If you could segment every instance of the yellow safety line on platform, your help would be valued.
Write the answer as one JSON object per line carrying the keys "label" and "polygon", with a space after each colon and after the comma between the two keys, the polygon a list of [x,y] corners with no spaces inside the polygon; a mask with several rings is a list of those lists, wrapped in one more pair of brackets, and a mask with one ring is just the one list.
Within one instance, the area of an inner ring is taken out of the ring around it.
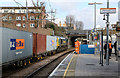
{"label": "yellow safety line on platform", "polygon": [[69,67],[71,63],[74,56],[75,55],[73,55],[66,69],[64,73],[63,78],[65,78],[66,75]]}

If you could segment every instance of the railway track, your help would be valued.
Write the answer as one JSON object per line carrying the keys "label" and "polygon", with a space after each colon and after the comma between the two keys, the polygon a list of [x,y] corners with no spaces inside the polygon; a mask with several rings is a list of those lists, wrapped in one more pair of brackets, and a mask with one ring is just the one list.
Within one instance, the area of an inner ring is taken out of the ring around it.
{"label": "railway track", "polygon": [[9,77],[7,78],[12,77],[17,77],[32,78],[38,76],[46,77],[53,71],[51,70],[55,70],[53,69],[58,65],[61,60],[62,62],[62,58],[63,60],[65,56],[69,53],[74,51],[74,49],[69,49],[66,51],[64,51],[51,56],[46,58],[47,59],[45,59],[33,64],[26,68],[23,68],[23,69],[12,74],[6,77]]}
{"label": "railway track", "polygon": [[59,62],[63,60],[67,55],[68,54],[73,51],[70,51],[66,53],[61,55],[58,57],[54,59],[48,63],[41,67],[36,70],[27,76],[25,77],[27,78],[31,78],[42,77],[47,78],[49,75],[59,63]]}

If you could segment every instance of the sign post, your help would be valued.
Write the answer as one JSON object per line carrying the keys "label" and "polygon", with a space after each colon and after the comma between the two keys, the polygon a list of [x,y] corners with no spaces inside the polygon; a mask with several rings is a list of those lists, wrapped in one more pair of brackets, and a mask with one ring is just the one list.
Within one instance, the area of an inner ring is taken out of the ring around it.
{"label": "sign post", "polygon": [[[116,8],[109,8],[109,0],[107,0],[107,8],[100,8],[100,14],[104,14],[104,19],[102,20],[106,20],[107,34],[107,47],[106,60],[106,65],[109,65],[109,43],[108,45],[109,41],[109,14],[112,14],[116,13]],[[105,14],[107,17],[107,19],[105,19]]]}

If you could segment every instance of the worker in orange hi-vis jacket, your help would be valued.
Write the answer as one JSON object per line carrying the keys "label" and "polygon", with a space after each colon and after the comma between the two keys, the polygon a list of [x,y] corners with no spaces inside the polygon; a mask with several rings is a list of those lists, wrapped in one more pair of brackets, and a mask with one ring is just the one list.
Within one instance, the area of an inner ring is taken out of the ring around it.
{"label": "worker in orange hi-vis jacket", "polygon": [[80,43],[76,38],[75,41],[75,51],[78,55],[79,53],[79,51]]}

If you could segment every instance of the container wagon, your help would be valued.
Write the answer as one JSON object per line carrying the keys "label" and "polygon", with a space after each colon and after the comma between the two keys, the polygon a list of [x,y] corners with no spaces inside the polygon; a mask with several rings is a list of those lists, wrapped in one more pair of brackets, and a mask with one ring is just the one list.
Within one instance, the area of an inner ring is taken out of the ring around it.
{"label": "container wagon", "polygon": [[42,35],[37,33],[33,33],[33,58],[37,59],[36,58],[39,60],[41,57],[41,60],[43,56],[46,55],[46,35]]}
{"label": "container wagon", "polygon": [[30,62],[30,58],[31,58],[33,54],[32,51],[32,46],[33,48],[32,43],[32,33],[28,32],[20,31],[7,28],[1,27],[0,28],[0,47],[1,45],[0,50],[0,54],[2,54],[0,57],[0,58],[2,61],[1,60],[0,65],[4,66],[5,65],[12,64],[14,63],[20,65],[26,64]]}
{"label": "container wagon", "polygon": [[46,39],[46,49],[47,53],[51,55],[51,53],[52,53],[56,52],[57,46],[57,37],[55,36],[48,36],[47,34]]}

